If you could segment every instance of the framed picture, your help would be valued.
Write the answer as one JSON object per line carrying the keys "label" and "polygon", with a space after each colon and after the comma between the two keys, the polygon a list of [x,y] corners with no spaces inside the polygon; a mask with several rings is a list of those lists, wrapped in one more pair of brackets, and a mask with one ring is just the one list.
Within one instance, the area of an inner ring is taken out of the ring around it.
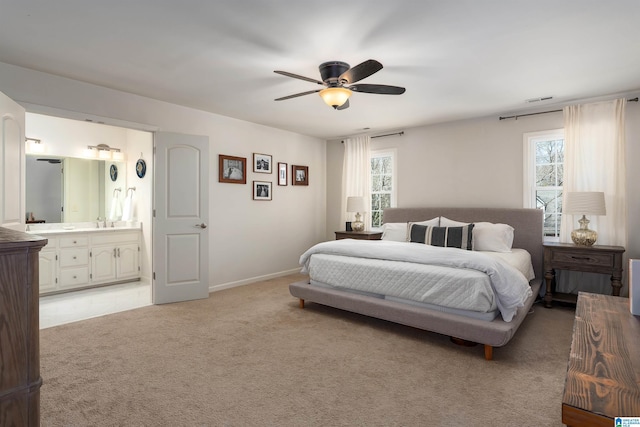
{"label": "framed picture", "polygon": [[219,155],[219,182],[228,183],[246,184],[246,158],[224,155]]}
{"label": "framed picture", "polygon": [[272,156],[270,155],[255,153],[253,153],[253,172],[262,173],[272,173]]}
{"label": "framed picture", "polygon": [[253,181],[253,200],[272,200],[272,183],[264,181]]}
{"label": "framed picture", "polygon": [[278,162],[278,185],[282,186],[286,186],[287,184],[287,172],[288,174],[287,167],[287,163]]}
{"label": "framed picture", "polygon": [[304,186],[308,185],[308,166],[292,165],[292,185],[304,185]]}

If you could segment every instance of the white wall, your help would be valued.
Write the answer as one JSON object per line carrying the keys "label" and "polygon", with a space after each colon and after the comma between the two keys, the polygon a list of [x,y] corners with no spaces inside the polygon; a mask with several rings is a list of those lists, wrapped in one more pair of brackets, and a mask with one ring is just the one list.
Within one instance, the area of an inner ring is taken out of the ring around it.
{"label": "white wall", "polygon": [[[326,165],[325,141],[176,105],[0,63],[0,91],[32,110],[44,107],[69,111],[69,117],[80,113],[103,118],[108,125],[123,121],[140,124],[140,128],[155,128],[165,131],[209,136],[210,144],[210,186],[209,190],[210,210],[210,286],[221,287],[246,282],[298,270],[298,257],[310,246],[324,239],[326,227],[325,177]],[[249,166],[254,152],[272,155],[274,163],[283,162],[309,166],[309,187],[277,187],[277,174],[270,174],[268,180],[273,181],[273,202],[253,201],[250,183],[254,180],[265,180],[265,175],[248,172],[247,185],[227,184],[218,183],[218,154],[247,157]]]}
{"label": "white wall", "polygon": [[[477,207],[489,206],[518,208],[523,206],[523,133],[563,128],[563,113],[551,113],[501,121],[495,116],[406,129],[404,135],[372,139],[372,149],[397,148],[398,162],[398,207],[420,206]],[[627,256],[640,259],[640,171],[637,163],[640,159],[640,105],[636,102],[629,102],[626,109],[628,234]],[[327,145],[327,210],[328,238],[335,230],[344,230],[344,224],[340,224],[340,201],[343,147],[340,141],[330,141]]]}

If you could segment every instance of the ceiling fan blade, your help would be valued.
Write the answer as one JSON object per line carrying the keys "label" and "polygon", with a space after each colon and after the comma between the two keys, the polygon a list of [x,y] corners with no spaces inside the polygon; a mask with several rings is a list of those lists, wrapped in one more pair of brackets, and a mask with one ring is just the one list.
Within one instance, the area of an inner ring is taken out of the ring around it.
{"label": "ceiling fan blade", "polygon": [[342,81],[348,84],[354,83],[363,79],[375,73],[383,68],[382,64],[375,60],[370,59],[359,64],[351,68],[345,72],[339,77],[339,81]]}
{"label": "ceiling fan blade", "polygon": [[344,104],[336,108],[338,110],[343,110],[349,108],[349,99],[347,99]]}
{"label": "ceiling fan blade", "polygon": [[356,92],[377,94],[398,95],[403,94],[406,89],[402,87],[385,85],[369,84],[360,84],[358,85],[349,86],[348,89]]}
{"label": "ceiling fan blade", "polygon": [[290,77],[303,80],[321,85],[325,85],[325,83],[321,81],[303,76],[291,73],[284,71],[279,71],[277,70],[273,72],[275,73],[289,77]]}
{"label": "ceiling fan blade", "polygon": [[293,98],[310,94],[319,92],[322,89],[320,89],[316,90],[308,91],[291,95],[275,99],[275,101],[278,101],[285,100]]}

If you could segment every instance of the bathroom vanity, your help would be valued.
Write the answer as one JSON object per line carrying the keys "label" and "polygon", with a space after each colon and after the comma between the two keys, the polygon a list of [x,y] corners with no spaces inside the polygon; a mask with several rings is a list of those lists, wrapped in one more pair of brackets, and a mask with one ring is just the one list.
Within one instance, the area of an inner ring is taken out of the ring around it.
{"label": "bathroom vanity", "polygon": [[48,238],[48,244],[40,251],[39,259],[40,295],[66,292],[86,288],[140,280],[140,261],[141,227],[137,223],[116,224],[104,228],[100,223],[71,225],[67,223],[55,225],[31,225],[29,233]]}

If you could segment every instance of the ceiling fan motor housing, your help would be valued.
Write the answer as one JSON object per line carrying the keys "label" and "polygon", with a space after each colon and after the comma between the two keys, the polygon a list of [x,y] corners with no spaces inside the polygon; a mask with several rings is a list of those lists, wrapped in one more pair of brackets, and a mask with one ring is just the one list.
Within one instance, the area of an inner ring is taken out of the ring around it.
{"label": "ceiling fan motor housing", "polygon": [[350,69],[350,65],[347,63],[339,61],[331,61],[323,63],[319,66],[319,69],[322,81],[330,85],[333,84],[339,84],[338,78],[345,72]]}

